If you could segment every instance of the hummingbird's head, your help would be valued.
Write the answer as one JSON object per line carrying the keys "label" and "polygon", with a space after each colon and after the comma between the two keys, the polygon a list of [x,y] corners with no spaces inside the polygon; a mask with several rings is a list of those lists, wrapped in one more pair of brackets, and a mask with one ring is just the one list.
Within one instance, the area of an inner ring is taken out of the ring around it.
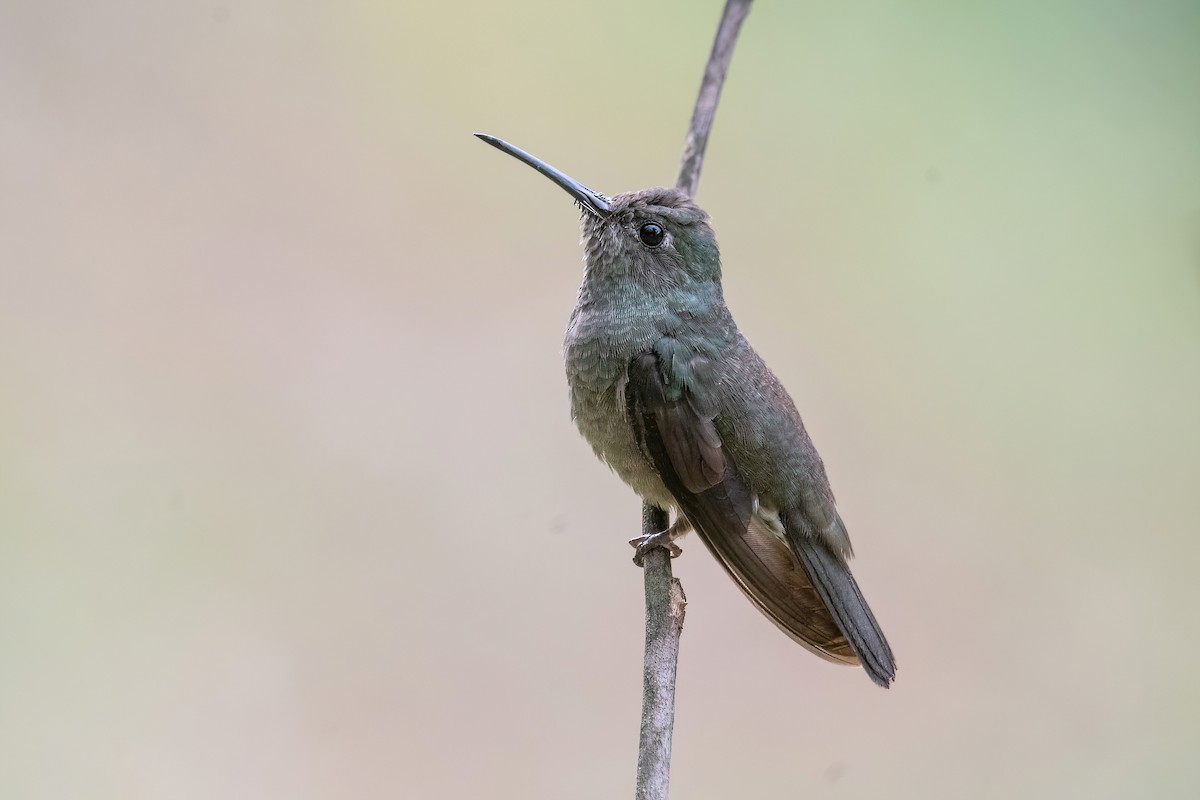
{"label": "hummingbird's head", "polygon": [[671,287],[688,287],[703,283],[720,284],[720,259],[715,237],[707,216],[681,189],[655,188],[621,194],[610,198],[592,190],[543,161],[500,139],[477,132],[477,137],[534,168],[570,194],[583,212],[582,227],[589,276],[619,281],[633,281],[651,291]]}
{"label": "hummingbird's head", "polygon": [[684,191],[673,188],[652,188],[618,195],[608,200],[607,214],[597,213],[581,202],[584,212],[582,225],[588,270],[632,280],[651,289],[661,286],[683,286],[720,280],[720,262],[716,239],[705,212],[697,206]]}

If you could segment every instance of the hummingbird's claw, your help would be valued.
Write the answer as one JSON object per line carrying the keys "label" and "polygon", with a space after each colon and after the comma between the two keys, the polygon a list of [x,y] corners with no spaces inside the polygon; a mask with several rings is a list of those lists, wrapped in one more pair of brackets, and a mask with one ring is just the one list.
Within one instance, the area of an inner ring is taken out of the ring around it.
{"label": "hummingbird's claw", "polygon": [[682,554],[682,549],[672,541],[679,534],[673,527],[660,532],[638,536],[629,540],[629,544],[635,548],[635,554],[632,561],[638,566],[643,566],[644,555],[656,547],[661,547],[667,550],[671,558],[675,558]]}

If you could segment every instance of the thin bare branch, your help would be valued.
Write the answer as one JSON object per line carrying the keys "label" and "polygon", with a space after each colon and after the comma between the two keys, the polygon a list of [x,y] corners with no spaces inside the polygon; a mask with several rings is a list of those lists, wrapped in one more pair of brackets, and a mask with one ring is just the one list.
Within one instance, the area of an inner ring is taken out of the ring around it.
{"label": "thin bare branch", "polygon": [[720,96],[741,26],[750,10],[751,0],[727,0],[723,14],[703,78],[686,138],[677,185],[691,196],[695,196],[705,153]]}
{"label": "thin bare branch", "polygon": [[[672,576],[671,555],[663,548],[654,548],[644,555],[644,575],[646,614],[643,699],[637,777],[636,800],[666,800],[668,795],[670,763],[674,717],[674,696],[680,636],[683,624],[686,601],[680,581]],[[643,509],[643,532],[653,533],[666,529],[668,518],[665,511],[646,504]]]}
{"label": "thin bare branch", "polygon": [[[680,637],[683,625],[686,600],[680,581],[673,577],[670,554],[662,547],[645,553],[643,564],[646,605],[646,634],[642,709],[636,791],[636,800],[667,800],[675,705],[674,696]],[[727,0],[704,75],[687,135],[677,186],[694,196],[698,185],[704,155],[721,91],[741,26],[750,10],[751,0]],[[647,534],[666,530],[669,521],[667,512],[649,504],[643,504],[642,532]]]}

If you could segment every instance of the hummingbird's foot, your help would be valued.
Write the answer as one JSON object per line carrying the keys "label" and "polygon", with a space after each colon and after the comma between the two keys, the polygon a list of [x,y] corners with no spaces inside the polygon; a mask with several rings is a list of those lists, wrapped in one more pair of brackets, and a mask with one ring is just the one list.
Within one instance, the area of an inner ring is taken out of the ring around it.
{"label": "hummingbird's foot", "polygon": [[639,567],[643,565],[644,556],[651,550],[658,547],[668,550],[671,558],[675,558],[682,554],[682,549],[673,542],[674,534],[673,529],[669,529],[653,534],[647,534],[630,539],[629,544],[635,548],[635,554],[632,561]]}
{"label": "hummingbird's foot", "polygon": [[646,534],[630,539],[629,544],[635,548],[634,562],[638,567],[642,566],[645,554],[656,547],[661,547],[667,550],[671,558],[675,558],[682,554],[682,549],[674,543],[674,540],[691,530],[691,526],[685,517],[679,516],[672,525],[665,530],[651,534]]}

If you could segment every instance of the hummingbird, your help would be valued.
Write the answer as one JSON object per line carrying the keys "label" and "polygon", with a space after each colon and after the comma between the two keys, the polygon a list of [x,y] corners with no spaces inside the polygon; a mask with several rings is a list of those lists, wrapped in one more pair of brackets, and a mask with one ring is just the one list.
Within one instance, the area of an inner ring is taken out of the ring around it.
{"label": "hummingbird", "polygon": [[477,137],[540,172],[569,194],[581,210],[585,273],[565,336],[564,354],[573,420],[598,457],[647,502],[673,512],[674,520],[666,530],[631,540],[639,556],[659,545],[679,555],[674,539],[692,529],[757,608],[795,641],[830,662],[862,666],[873,681],[886,688],[896,675],[894,654],[847,565],[852,552],[847,529],[837,510],[826,471],[788,392],[740,332],[723,298],[720,253],[708,216],[683,190],[656,187],[608,197],[589,188],[545,162],[496,137],[477,132]]}

